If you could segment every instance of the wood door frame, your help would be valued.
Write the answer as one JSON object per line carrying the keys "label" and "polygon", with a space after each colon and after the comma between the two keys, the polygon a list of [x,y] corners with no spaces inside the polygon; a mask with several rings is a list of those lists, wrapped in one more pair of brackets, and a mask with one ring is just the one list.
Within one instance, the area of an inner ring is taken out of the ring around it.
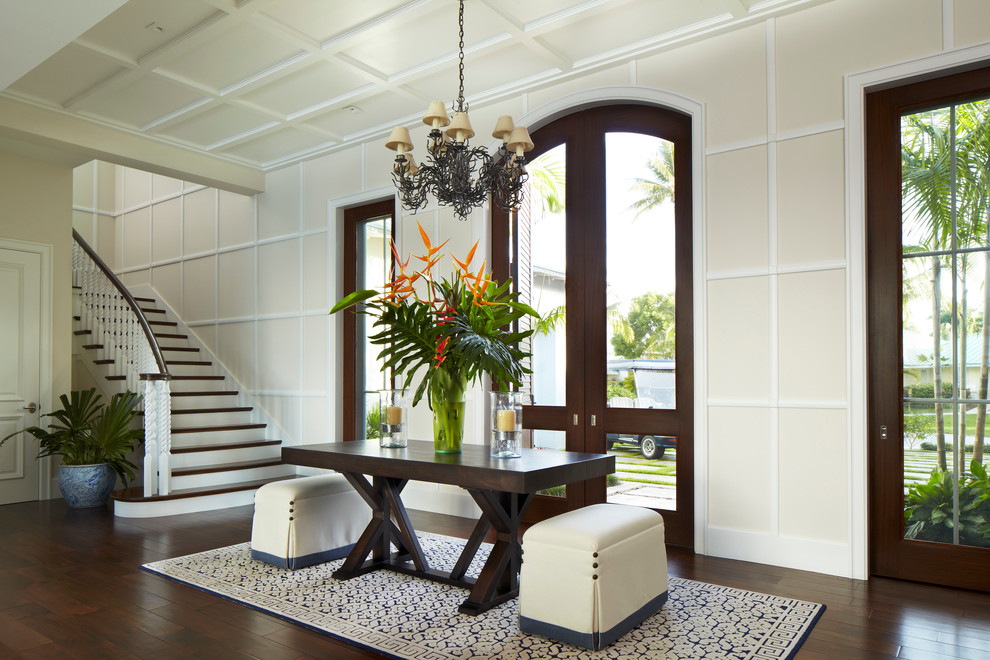
{"label": "wood door frame", "polygon": [[[677,363],[691,367],[676,370],[677,406],[681,411],[641,411],[626,422],[632,432],[638,424],[656,423],[658,419],[680,418],[676,433],[685,450],[678,452],[678,501],[691,503],[674,512],[663,510],[669,541],[694,547],[697,534],[694,470],[695,374],[693,325],[697,301],[694,291],[695,258],[694,203],[694,134],[691,114],[659,105],[634,105],[618,101],[599,109],[578,108],[533,132],[541,145],[549,145],[535,155],[567,143],[565,158],[569,178],[573,172],[586,181],[605,171],[605,139],[567,142],[568,135],[591,134],[598,136],[614,132],[656,134],[688,148],[675,149],[677,198],[682,201],[675,206],[677,282],[677,334],[688,338],[677,343]],[[603,320],[569,327],[566,351],[568,369],[566,410],[536,406],[526,408],[527,426],[575,433],[568,418],[577,413],[584,451],[605,451],[605,429],[622,431],[613,419],[619,415],[605,406],[605,382],[586,378],[585,362],[604,363],[607,329]],[[584,288],[586,278],[571,276],[579,263],[581,272],[606,275],[605,250],[586,255],[585,246],[606,243],[607,225],[592,219],[605,216],[607,191],[596,186],[566,186],[566,207],[577,211],[569,213],[568,226],[582,229],[566,233],[568,281],[577,284],[566,288],[567,308],[605,309],[605,287]],[[604,479],[588,488],[583,483],[569,486],[567,502],[540,496],[530,509],[535,516],[552,515],[567,507],[590,504],[604,499]],[[495,210],[492,215],[493,272],[500,279],[509,275],[509,249],[503,237],[508,237],[509,215]],[[585,397],[578,403],[569,389],[580,383]],[[604,422],[592,428],[588,423],[591,414]]]}
{"label": "wood door frame", "polygon": [[[868,455],[869,567],[870,573],[952,586],[990,590],[990,575],[986,571],[990,550],[904,539],[903,467],[902,312],[900,118],[907,113],[966,100],[978,95],[990,96],[990,66],[962,71],[946,71],[933,77],[868,91],[865,98],[866,202],[867,367],[869,371],[868,406]],[[888,440],[880,437],[880,425],[887,426]]]}
{"label": "wood door frame", "polygon": [[[395,197],[383,200],[375,201],[344,209],[343,238],[343,250],[342,297],[354,292],[356,285],[356,251],[357,225],[362,222],[387,215],[392,216],[392,236],[395,237],[396,217]],[[357,352],[345,349],[342,353],[342,440],[347,441],[357,440],[357,421],[355,413],[357,398],[357,392],[354,386],[357,372]],[[356,316],[351,310],[342,312],[342,345],[346,347],[356,345]]]}
{"label": "wood door frame", "polygon": [[[0,237],[0,248],[40,254],[41,286],[40,316],[39,395],[38,405],[40,412],[52,410],[55,399],[53,388],[53,246],[50,244]],[[46,457],[38,459],[39,481],[39,500],[51,499],[53,491],[52,484],[52,458]],[[71,286],[71,271],[67,285]]]}

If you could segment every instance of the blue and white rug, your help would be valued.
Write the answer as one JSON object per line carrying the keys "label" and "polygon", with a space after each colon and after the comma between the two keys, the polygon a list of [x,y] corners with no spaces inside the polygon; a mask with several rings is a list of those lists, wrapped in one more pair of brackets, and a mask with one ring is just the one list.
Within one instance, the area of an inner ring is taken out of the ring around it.
{"label": "blue and white rug", "polygon": [[[461,615],[456,608],[467,596],[466,590],[389,571],[377,571],[343,582],[330,577],[343,559],[293,571],[282,569],[251,559],[249,543],[146,564],[141,568],[394,658],[417,660],[517,659],[521,660],[607,658],[695,659],[700,658],[792,658],[824,610],[824,605],[671,577],[669,599],[662,610],[608,648],[594,652],[519,632],[517,603],[514,599],[476,617]],[[423,532],[418,534],[433,567],[450,571],[465,541]],[[476,576],[491,546],[485,544],[467,573]]]}

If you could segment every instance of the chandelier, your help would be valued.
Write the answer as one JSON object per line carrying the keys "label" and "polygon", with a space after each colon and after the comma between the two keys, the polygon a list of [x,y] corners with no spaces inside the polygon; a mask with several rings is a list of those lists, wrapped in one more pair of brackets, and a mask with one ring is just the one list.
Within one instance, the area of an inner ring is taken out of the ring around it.
{"label": "chandelier", "polygon": [[459,0],[459,94],[453,105],[453,118],[449,117],[442,101],[432,101],[422,121],[432,129],[428,135],[427,152],[424,163],[418,166],[410,153],[413,147],[408,129],[404,126],[394,127],[385,146],[397,152],[392,175],[402,204],[407,209],[414,212],[426,206],[431,193],[441,206],[452,206],[458,219],[465,220],[472,209],[480,207],[491,194],[494,203],[507,212],[517,209],[522,201],[523,186],[527,178],[524,153],[534,147],[526,127],[514,126],[511,116],[500,116],[492,136],[503,141],[494,156],[485,147],[471,147],[469,141],[475,135],[468,116],[468,106],[464,98],[464,0]]}

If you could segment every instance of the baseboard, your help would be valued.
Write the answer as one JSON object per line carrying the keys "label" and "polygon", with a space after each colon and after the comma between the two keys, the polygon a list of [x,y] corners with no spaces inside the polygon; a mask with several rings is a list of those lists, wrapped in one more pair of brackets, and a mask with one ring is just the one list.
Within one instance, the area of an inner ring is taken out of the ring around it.
{"label": "baseboard", "polygon": [[712,556],[772,565],[850,578],[854,578],[850,545],[811,539],[791,537],[709,526],[708,531],[708,555]]}

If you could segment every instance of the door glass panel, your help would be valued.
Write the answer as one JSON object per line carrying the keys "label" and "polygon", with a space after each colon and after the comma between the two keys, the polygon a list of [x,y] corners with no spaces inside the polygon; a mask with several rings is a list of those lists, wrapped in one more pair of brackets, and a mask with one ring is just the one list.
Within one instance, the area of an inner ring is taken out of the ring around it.
{"label": "door glass panel", "polygon": [[[675,256],[673,144],[657,137],[633,133],[609,133],[605,135],[606,153],[606,355],[606,406],[615,409],[675,409]],[[644,427],[641,433],[622,434],[606,431],[606,448],[617,457],[617,471],[607,481],[607,501],[676,510],[676,439],[661,428]]]}
{"label": "door glass panel", "polygon": [[902,304],[905,538],[950,544],[990,547],[990,485],[985,472],[987,461],[984,451],[988,397],[986,384],[990,359],[990,336],[984,322],[988,303],[987,213],[989,192],[986,165],[990,152],[987,101],[981,101],[904,116],[901,123],[902,175]]}
{"label": "door glass panel", "polygon": [[565,406],[566,344],[565,307],[566,261],[565,239],[567,226],[565,199],[565,167],[566,145],[562,144],[537,157],[527,166],[530,174],[530,184],[525,206],[518,214],[517,268],[518,288],[524,301],[528,290],[530,304],[539,312],[544,321],[532,340],[532,367],[531,384],[534,405]]}
{"label": "door glass panel", "polygon": [[[379,431],[379,420],[378,391],[389,387],[391,376],[385,372],[378,356],[381,348],[370,343],[369,337],[376,333],[373,327],[374,317],[356,313],[356,358],[357,372],[356,377],[358,389],[364,396],[356,396],[357,418],[366,422],[357,424],[358,439],[377,438]],[[388,280],[391,261],[392,219],[390,215],[358,223],[356,230],[356,290],[382,288]]]}
{"label": "door glass panel", "polygon": [[[566,433],[562,431],[541,430],[535,429],[530,432],[524,430],[523,442],[525,446],[531,446],[537,449],[552,450],[561,451],[565,450]],[[566,486],[563,485],[542,491],[538,491],[538,494],[556,497],[566,497]],[[527,441],[532,444],[527,444]]]}

